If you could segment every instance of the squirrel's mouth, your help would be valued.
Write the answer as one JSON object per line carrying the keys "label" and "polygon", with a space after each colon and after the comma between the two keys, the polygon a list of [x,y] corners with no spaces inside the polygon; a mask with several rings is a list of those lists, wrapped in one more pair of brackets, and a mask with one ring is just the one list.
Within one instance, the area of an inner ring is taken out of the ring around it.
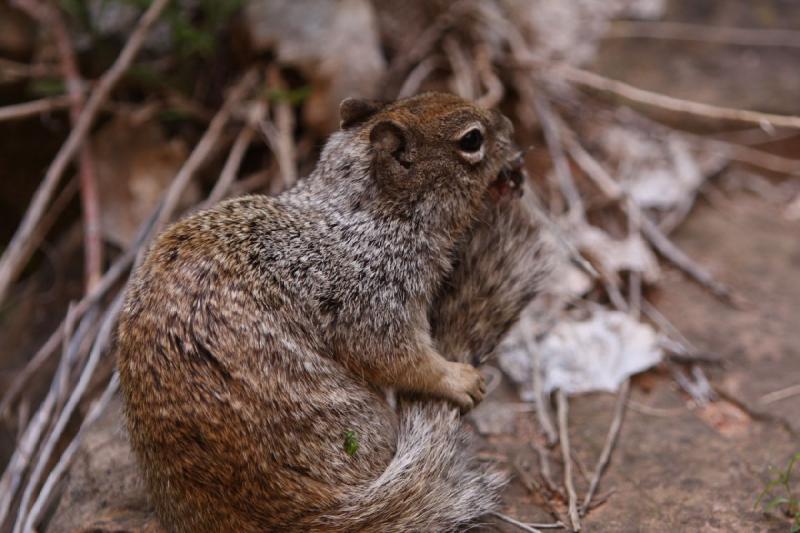
{"label": "squirrel's mouth", "polygon": [[518,151],[504,164],[497,176],[489,185],[490,194],[497,200],[510,197],[518,197],[522,195],[522,186],[527,176],[524,168],[523,151]]}

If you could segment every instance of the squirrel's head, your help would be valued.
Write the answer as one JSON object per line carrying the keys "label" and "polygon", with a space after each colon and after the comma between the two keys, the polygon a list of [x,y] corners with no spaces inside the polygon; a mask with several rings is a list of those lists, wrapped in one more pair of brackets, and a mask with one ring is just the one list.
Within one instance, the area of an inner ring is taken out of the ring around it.
{"label": "squirrel's head", "polygon": [[454,95],[439,93],[428,93],[390,103],[357,99],[345,99],[340,106],[341,127],[349,145],[356,144],[368,162],[373,200],[422,211],[435,210],[468,210],[467,204],[476,204],[515,153],[511,140],[513,129],[510,121],[498,111],[485,109]]}

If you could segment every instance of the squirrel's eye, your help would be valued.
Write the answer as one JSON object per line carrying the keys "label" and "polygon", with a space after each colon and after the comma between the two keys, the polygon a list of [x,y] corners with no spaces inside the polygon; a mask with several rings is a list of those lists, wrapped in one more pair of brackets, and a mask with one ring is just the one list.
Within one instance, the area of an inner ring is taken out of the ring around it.
{"label": "squirrel's eye", "polygon": [[469,131],[459,139],[459,148],[465,152],[474,152],[479,151],[484,141],[483,135],[479,129],[476,128]]}

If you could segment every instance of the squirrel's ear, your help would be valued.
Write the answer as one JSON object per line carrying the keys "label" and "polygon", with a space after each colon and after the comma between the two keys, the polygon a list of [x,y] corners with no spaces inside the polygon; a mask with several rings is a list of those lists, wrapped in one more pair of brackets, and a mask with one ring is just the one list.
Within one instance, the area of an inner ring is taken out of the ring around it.
{"label": "squirrel's ear", "polygon": [[397,158],[401,155],[406,146],[406,135],[402,127],[392,121],[380,121],[370,130],[370,142],[373,148],[380,153],[389,154]]}
{"label": "squirrel's ear", "polygon": [[347,98],[340,103],[339,113],[341,121],[340,126],[341,129],[346,129],[363,122],[382,109],[386,103],[376,100],[351,98]]}

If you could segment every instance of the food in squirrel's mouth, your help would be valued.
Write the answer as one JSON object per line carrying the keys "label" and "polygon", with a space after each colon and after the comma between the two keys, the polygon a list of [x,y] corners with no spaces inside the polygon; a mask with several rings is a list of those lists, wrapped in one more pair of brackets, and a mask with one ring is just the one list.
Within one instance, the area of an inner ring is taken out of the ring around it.
{"label": "food in squirrel's mouth", "polygon": [[523,152],[519,151],[510,159],[506,163],[501,169],[496,179],[490,183],[489,188],[490,193],[495,201],[499,202],[507,198],[521,196],[523,191],[522,186],[526,178],[526,173],[524,167]]}

